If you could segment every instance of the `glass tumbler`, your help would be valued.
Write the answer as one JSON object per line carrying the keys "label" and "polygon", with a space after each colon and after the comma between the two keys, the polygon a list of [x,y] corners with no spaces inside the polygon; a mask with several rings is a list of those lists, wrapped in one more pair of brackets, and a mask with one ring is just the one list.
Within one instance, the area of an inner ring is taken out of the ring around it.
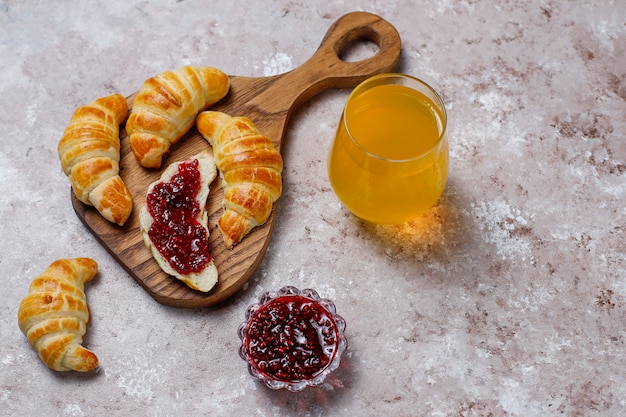
{"label": "glass tumbler", "polygon": [[433,206],[444,190],[448,171],[448,142],[446,132],[447,115],[443,101],[435,90],[423,81],[405,74],[380,74],[365,80],[354,89],[347,100],[331,148],[328,161],[328,172],[331,185],[339,199],[348,210],[361,219],[378,224],[400,224],[415,218]]}

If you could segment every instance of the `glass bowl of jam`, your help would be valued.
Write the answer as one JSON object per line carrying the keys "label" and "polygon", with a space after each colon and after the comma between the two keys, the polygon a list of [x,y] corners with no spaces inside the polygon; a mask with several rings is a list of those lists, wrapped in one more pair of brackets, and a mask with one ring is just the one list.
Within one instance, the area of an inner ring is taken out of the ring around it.
{"label": "glass bowl of jam", "polygon": [[245,322],[239,326],[238,333],[241,343],[239,354],[247,363],[249,373],[272,389],[286,389],[294,392],[322,384],[327,375],[339,367],[342,354],[348,345],[344,333],[346,325],[344,318],[336,314],[336,308],[332,301],[321,298],[317,292],[311,289],[300,290],[291,286],[285,286],[275,293],[267,292],[261,296],[259,302],[248,307],[245,316]]}

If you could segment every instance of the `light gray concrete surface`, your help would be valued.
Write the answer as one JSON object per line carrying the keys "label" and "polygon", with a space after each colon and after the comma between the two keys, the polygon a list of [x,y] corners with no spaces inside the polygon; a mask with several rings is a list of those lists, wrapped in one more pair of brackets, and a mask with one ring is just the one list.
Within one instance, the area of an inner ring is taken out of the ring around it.
{"label": "light gray concrete surface", "polygon": [[[0,0],[0,268],[5,290],[0,300],[0,414],[11,416],[399,416],[617,416],[626,414],[626,141],[626,3],[615,1],[371,1],[271,0],[220,2],[197,0],[64,1]],[[447,105],[451,163],[448,186],[438,204],[419,219],[402,226],[374,226],[355,219],[342,207],[330,188],[326,172],[327,153],[348,91],[328,91],[307,102],[292,118],[284,147],[284,192],[279,202],[275,230],[265,259],[244,289],[222,306],[195,311],[159,305],[124,271],[81,223],[71,207],[69,182],[61,170],[55,147],[75,108],[110,93],[132,94],[149,76],[188,64],[216,66],[231,75],[264,76],[283,73],[302,64],[315,51],[328,27],[344,13],[359,10],[376,13],[397,27],[404,44],[399,70],[427,81],[441,93]],[[237,327],[259,294],[285,286],[310,287],[334,301],[347,323],[349,346],[340,369],[321,387],[296,393],[270,391],[252,379],[238,353]],[[31,280],[57,258],[88,256],[100,263],[99,275],[86,289],[93,317],[84,343],[100,357],[100,367],[90,374],[58,373],[43,366],[17,327],[17,310]]]}

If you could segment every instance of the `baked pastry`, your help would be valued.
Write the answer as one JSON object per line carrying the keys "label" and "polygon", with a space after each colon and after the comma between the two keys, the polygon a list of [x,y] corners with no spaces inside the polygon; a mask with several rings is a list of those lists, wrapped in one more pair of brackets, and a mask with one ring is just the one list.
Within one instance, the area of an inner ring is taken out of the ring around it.
{"label": "baked pastry", "polygon": [[198,67],[186,66],[178,70],[168,71],[147,80],[138,92],[133,102],[131,111],[126,126],[132,152],[141,166],[148,168],[157,168],[161,166],[163,156],[169,152],[171,146],[178,141],[193,125],[198,113],[223,98],[228,92],[230,85],[229,77],[218,69],[211,67]]}
{"label": "baked pastry", "polygon": [[266,222],[271,212],[273,204],[282,193],[282,175],[283,163],[281,155],[269,138],[261,133],[250,119],[243,117],[232,117],[224,112],[206,111],[199,114],[196,122],[198,130],[202,135],[212,145],[215,162],[220,174],[224,191],[224,211],[218,222],[226,247],[231,248],[238,243],[253,228]]}
{"label": "baked pastry", "polygon": [[209,192],[209,186],[216,176],[216,168],[209,150],[185,160],[173,163],[166,168],[160,179],[149,185],[145,203],[140,212],[140,226],[144,242],[163,271],[180,280],[193,289],[204,292],[209,292],[218,281],[218,271],[209,252],[208,243],[209,234],[207,213],[205,207]]}
{"label": "baked pastry", "polygon": [[88,105],[79,107],[74,113],[58,144],[58,153],[64,173],[69,177],[74,193],[79,200],[88,205],[94,206],[104,218],[121,226],[126,222],[132,210],[132,196],[119,174],[120,149],[119,126],[126,119],[128,112],[126,99],[119,93],[97,99]]}
{"label": "baked pastry", "polygon": [[97,272],[98,267],[96,262],[89,258],[57,259],[40,275],[33,280],[29,288],[29,294],[21,301],[18,311],[18,321],[19,327],[41,359],[47,366],[56,371],[65,371],[72,370],[85,372],[95,369],[98,365],[98,359],[95,354],[81,345],[90,317],[88,305],[84,290],[84,283],[91,281]]}

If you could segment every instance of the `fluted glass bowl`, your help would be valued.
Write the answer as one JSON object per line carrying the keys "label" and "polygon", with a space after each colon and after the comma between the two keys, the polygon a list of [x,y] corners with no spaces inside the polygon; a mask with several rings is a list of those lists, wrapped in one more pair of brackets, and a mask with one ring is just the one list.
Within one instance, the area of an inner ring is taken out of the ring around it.
{"label": "fluted glass bowl", "polygon": [[249,373],[272,389],[286,389],[294,392],[322,384],[327,376],[339,367],[342,354],[348,345],[344,333],[346,322],[337,312],[333,301],[321,298],[315,290],[309,289],[300,290],[291,286],[285,286],[275,293],[267,292],[260,297],[259,302],[248,307],[245,314],[245,321],[238,327],[238,333],[241,343],[239,354],[247,364]]}

